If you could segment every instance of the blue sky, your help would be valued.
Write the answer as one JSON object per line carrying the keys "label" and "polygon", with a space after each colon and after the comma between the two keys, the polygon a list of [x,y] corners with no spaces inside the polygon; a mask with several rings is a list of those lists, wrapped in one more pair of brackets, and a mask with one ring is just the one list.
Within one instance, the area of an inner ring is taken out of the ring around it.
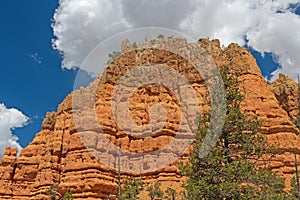
{"label": "blue sky", "polygon": [[[149,19],[142,19],[131,4],[122,5],[123,12],[118,13],[120,0],[114,0],[115,4],[106,5],[100,1],[95,5],[89,5],[86,0],[79,1],[59,6],[58,1],[50,0],[32,0],[24,1],[10,0],[1,2],[0,13],[0,22],[1,26],[0,37],[0,55],[1,61],[0,86],[0,103],[5,105],[4,109],[16,108],[29,118],[29,123],[25,126],[26,120],[22,119],[19,125],[11,125],[9,134],[15,134],[19,139],[18,141],[23,148],[32,140],[36,133],[40,131],[43,118],[48,111],[55,111],[58,105],[73,88],[74,80],[78,70],[74,67],[83,60],[76,59],[84,56],[99,42],[111,35],[129,28],[153,25],[165,27],[163,17],[166,13],[157,11],[157,19],[150,19],[152,24],[148,24]],[[269,76],[273,71],[290,58],[296,64],[297,60],[292,58],[293,54],[285,54],[291,49],[295,50],[293,44],[285,47],[285,42],[278,33],[278,42],[282,41],[284,51],[269,43],[260,42],[260,29],[253,31],[241,24],[234,24],[238,27],[241,27],[241,31],[226,38],[221,30],[235,28],[225,24],[216,24],[216,28],[220,26],[224,29],[210,30],[210,25],[201,32],[196,32],[194,27],[189,26],[188,20],[197,19],[203,12],[201,7],[193,8],[193,1],[186,1],[184,6],[177,5],[186,13],[177,14],[175,5],[174,9],[167,9],[168,13],[180,26],[175,23],[170,27],[191,35],[195,34],[200,37],[211,37],[221,38],[221,42],[226,45],[230,42],[235,42],[245,46],[245,40],[239,40],[247,36],[249,48],[258,61],[264,76]],[[93,23],[86,25],[85,21],[93,21],[101,23],[97,35],[93,33],[89,34],[89,29],[94,30]],[[259,11],[248,8],[243,11],[249,14],[254,21],[263,26],[264,22],[256,21],[255,17]],[[79,42],[75,44],[67,38],[74,38],[79,37],[84,42],[92,42],[88,49]],[[289,8],[283,6],[282,10],[288,14],[281,16],[291,19],[295,19],[295,24],[299,23],[299,18],[287,13]],[[58,31],[53,34],[51,24],[55,10],[59,7],[55,20],[56,24],[54,29]],[[273,53],[266,53],[264,57],[260,56],[262,52],[273,52],[277,53],[279,65],[273,61]],[[223,4],[222,11],[229,12],[232,6],[240,6],[240,2],[245,4],[244,0],[238,0],[238,2],[227,9]],[[73,54],[67,50],[71,48],[79,49],[84,54],[79,56],[77,52]],[[58,36],[57,50],[53,49],[51,40]],[[277,19],[278,15],[270,12],[266,17]],[[76,17],[86,19],[74,25]],[[59,23],[69,28],[65,31],[60,29]],[[274,29],[262,32],[268,37],[269,32],[278,30]],[[165,0],[161,4],[162,11],[166,11],[165,6]],[[293,68],[284,68],[283,72],[289,73]],[[193,13],[190,18],[183,19],[189,12]],[[83,24],[87,26],[84,31],[78,27]],[[60,55],[58,50],[65,53],[65,59]],[[105,8],[108,14],[104,14],[101,10]],[[110,27],[110,24],[120,24],[115,27]],[[292,13],[300,13],[299,8]],[[201,27],[205,27],[205,22],[201,22]],[[294,29],[293,23],[288,26]],[[270,7],[265,7],[266,13]],[[295,30],[286,30],[293,33]],[[0,134],[0,147],[2,138]],[[215,14],[221,12],[217,10]],[[141,5],[147,7],[150,5]],[[85,13],[93,13],[88,15]]]}
{"label": "blue sky", "polygon": [[61,57],[58,52],[52,49],[51,40],[53,37],[51,26],[51,19],[54,13],[54,9],[58,6],[56,1],[50,0],[32,0],[26,1],[10,0],[1,2],[0,13],[1,32],[0,33],[0,55],[1,59],[0,88],[0,103],[4,103],[8,107],[16,108],[21,111],[30,118],[30,123],[26,126],[22,128],[13,130],[13,133],[18,136],[21,146],[26,146],[33,138],[36,132],[40,131],[42,121],[47,111],[54,111],[59,103],[63,100],[66,95],[72,91],[74,79],[76,75],[76,70],[62,70],[61,65]]}

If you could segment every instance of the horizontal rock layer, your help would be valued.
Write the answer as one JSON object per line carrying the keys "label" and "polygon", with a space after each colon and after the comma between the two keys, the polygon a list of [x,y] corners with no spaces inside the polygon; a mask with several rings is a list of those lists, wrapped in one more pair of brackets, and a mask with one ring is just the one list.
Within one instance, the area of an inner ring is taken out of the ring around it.
{"label": "horizontal rock layer", "polygon": [[[180,55],[185,55],[192,60],[198,57],[210,55],[217,67],[227,66],[236,73],[240,82],[240,88],[245,97],[241,107],[249,115],[255,114],[263,123],[262,132],[271,144],[275,144],[279,149],[278,154],[268,165],[286,179],[287,185],[295,174],[294,163],[294,151],[299,159],[300,147],[299,131],[289,118],[295,115],[297,110],[295,93],[278,82],[268,87],[254,58],[246,49],[233,44],[224,49],[220,48],[219,40],[200,40],[194,44],[188,44],[185,40],[178,38],[169,38],[168,42],[170,49],[179,50],[182,54],[177,54],[166,49],[162,50],[161,41],[151,41],[134,48],[128,40],[122,44],[123,54],[107,67],[103,74],[99,77],[86,88],[81,88],[68,95],[58,107],[57,112],[48,113],[42,125],[42,129],[28,146],[24,148],[17,159],[16,149],[7,148],[1,161],[0,168],[0,199],[50,199],[46,192],[52,185],[58,185],[63,194],[69,187],[76,199],[105,199],[111,194],[117,194],[118,170],[121,169],[121,178],[133,176],[143,179],[144,185],[159,180],[165,189],[170,187],[179,191],[185,178],[179,173],[178,162],[187,162],[190,148],[183,148],[185,141],[189,141],[194,124],[189,121],[197,116],[192,111],[186,112],[181,111],[188,105],[195,111],[202,112],[210,110],[210,96],[204,80],[200,74],[189,62]],[[154,63],[158,66],[168,66],[182,75],[187,82],[180,82],[179,78],[169,71],[159,71],[158,76],[161,83],[149,84],[138,86],[143,83],[151,83],[151,73],[148,80],[128,81],[120,83],[120,79],[139,66],[146,66]],[[200,45],[206,49],[199,55],[193,55],[193,49]],[[162,86],[165,83],[171,83],[175,80],[172,90]],[[195,96],[188,93],[187,85],[193,89]],[[154,126],[148,126],[153,119],[158,120]],[[142,192],[143,199],[147,199],[146,191]],[[193,108],[195,99],[198,104]],[[133,121],[131,125],[127,120]],[[282,96],[287,94],[287,98]]]}

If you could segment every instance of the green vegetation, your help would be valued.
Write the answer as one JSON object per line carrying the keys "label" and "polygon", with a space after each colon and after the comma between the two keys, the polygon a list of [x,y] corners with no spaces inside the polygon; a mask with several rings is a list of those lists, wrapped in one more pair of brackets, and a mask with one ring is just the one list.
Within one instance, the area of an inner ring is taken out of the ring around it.
{"label": "green vegetation", "polygon": [[177,193],[176,192],[175,190],[171,188],[167,188],[166,192],[165,190],[165,194],[166,194],[164,198],[167,200],[175,200],[176,198]]}
{"label": "green vegetation", "polygon": [[160,189],[161,183],[157,182],[153,183],[155,184],[149,184],[148,188],[147,189],[147,190],[149,193],[150,200],[153,200],[157,198],[161,199],[162,198],[164,194],[162,190]]}
{"label": "green vegetation", "polygon": [[164,35],[160,34],[157,36],[157,39],[164,39],[165,38]]}
{"label": "green vegetation", "polygon": [[59,193],[58,190],[58,185],[52,185],[54,186],[50,186],[50,188],[45,192],[50,196],[50,200],[56,200],[57,193]]}
{"label": "green vegetation", "polygon": [[68,188],[66,193],[64,194],[63,195],[59,189],[58,185],[52,185],[54,186],[50,186],[50,188],[45,192],[50,196],[50,200],[72,200],[75,198],[72,195],[72,193],[70,189],[71,188]]}
{"label": "green vegetation", "polygon": [[136,42],[133,42],[132,47],[135,49],[137,49],[138,46]]}
{"label": "green vegetation", "polygon": [[[117,199],[122,200],[136,200],[140,199],[139,196],[140,193],[143,188],[143,183],[141,180],[139,181],[132,177],[129,179],[125,179],[122,181],[121,194],[120,198]],[[154,183],[150,183],[146,189],[148,191],[148,195],[150,199],[151,200],[162,199],[171,200],[175,200],[177,194],[175,190],[171,188],[167,188],[165,192],[165,193],[162,191],[160,182],[156,182]],[[112,194],[112,199],[114,199],[113,196],[116,196]],[[110,199],[109,197],[106,199]]]}
{"label": "green vegetation", "polygon": [[66,200],[73,200],[74,199],[71,192],[70,188],[68,188],[66,193],[65,194],[63,199]]}
{"label": "green vegetation", "polygon": [[121,52],[119,51],[113,51],[111,54],[110,52],[108,56],[109,58],[107,64],[112,63],[117,57],[121,55]]}
{"label": "green vegetation", "polygon": [[139,180],[134,179],[136,178],[131,178],[129,179],[125,179],[123,182],[121,190],[121,197],[118,199],[123,200],[135,200],[139,199],[139,195],[142,189],[143,183]]}
{"label": "green vegetation", "polygon": [[299,193],[297,184],[296,179],[296,177],[293,177],[292,181],[291,179],[291,186],[290,195],[290,199],[293,199],[298,200],[299,198]]}
{"label": "green vegetation", "polygon": [[189,177],[183,187],[186,189],[184,196],[185,199],[229,200],[236,199],[240,200],[255,199],[255,200],[288,199],[288,194],[283,191],[284,187],[284,180],[266,168],[262,168],[255,161],[261,159],[264,154],[273,152],[273,148],[269,146],[265,138],[258,133],[262,123],[254,118],[247,117],[240,111],[240,104],[243,99],[243,95],[239,92],[237,76],[232,75],[226,66],[220,70],[226,91],[226,114],[225,123],[222,129],[222,133],[216,145],[205,158],[199,157],[199,151],[203,141],[208,131],[208,126],[210,118],[210,113],[203,114],[199,118],[199,125],[195,140],[193,144],[193,151],[190,157],[190,163],[185,165],[180,165],[182,173]]}
{"label": "green vegetation", "polygon": [[291,119],[291,120],[295,125],[299,130],[300,128],[300,121],[299,123],[298,119]]}

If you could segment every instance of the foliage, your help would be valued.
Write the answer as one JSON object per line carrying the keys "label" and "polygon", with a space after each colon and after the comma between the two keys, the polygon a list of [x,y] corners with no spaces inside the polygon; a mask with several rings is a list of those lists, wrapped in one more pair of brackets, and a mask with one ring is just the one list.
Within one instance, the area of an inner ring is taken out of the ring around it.
{"label": "foliage", "polygon": [[252,199],[285,199],[288,195],[283,192],[284,184],[283,180],[267,168],[260,167],[254,160],[262,159],[262,156],[267,153],[271,153],[273,149],[268,144],[266,140],[259,132],[261,122],[253,118],[245,116],[241,111],[240,104],[243,99],[243,95],[239,92],[237,76],[232,75],[227,67],[220,69],[226,91],[226,114],[225,123],[222,129],[222,133],[216,145],[205,158],[199,157],[198,153],[205,137],[208,132],[208,126],[210,118],[210,113],[205,113],[199,117],[199,125],[195,140],[193,144],[193,151],[190,157],[190,163],[185,165],[180,165],[182,173],[189,177],[184,185],[185,191],[185,199],[199,199],[218,200],[237,199],[241,200]]}
{"label": "foliage", "polygon": [[298,129],[300,130],[300,121],[299,123],[298,119],[291,119],[291,120]]}
{"label": "foliage", "polygon": [[132,46],[134,49],[138,49],[136,48],[138,47],[136,42],[133,42]]}
{"label": "foliage", "polygon": [[113,51],[111,54],[110,52],[108,56],[109,58],[109,59],[107,63],[108,63],[108,64],[113,62],[117,57],[121,55],[121,52],[119,51]]}
{"label": "foliage", "polygon": [[50,200],[73,200],[74,198],[71,192],[70,188],[68,188],[66,193],[63,195],[59,189],[58,185],[53,185],[45,192],[50,196]]}
{"label": "foliage", "polygon": [[293,177],[291,180],[291,187],[290,194],[293,200],[294,199],[298,199],[299,192],[298,191],[296,181],[296,177]]}
{"label": "foliage", "polygon": [[159,39],[164,39],[164,35],[160,34],[156,37]]}
{"label": "foliage", "polygon": [[163,192],[160,188],[161,184],[162,183],[156,182],[153,184],[149,184],[148,188],[147,189],[147,190],[149,193],[150,200],[154,200],[156,198],[162,198],[164,193]]}
{"label": "foliage", "polygon": [[56,200],[56,197],[58,193],[60,194],[58,190],[58,185],[54,185],[50,186],[50,188],[46,191],[47,195],[51,196],[50,197],[50,200]]}
{"label": "foliage", "polygon": [[73,200],[74,198],[71,192],[70,188],[68,188],[66,193],[65,194],[63,198],[65,200]]}
{"label": "foliage", "polygon": [[121,195],[120,200],[135,200],[139,199],[139,195],[141,190],[142,190],[142,185],[143,185],[141,181],[137,180],[134,178],[129,178],[131,179],[126,179],[124,180],[122,185],[123,185],[121,189]]}
{"label": "foliage", "polygon": [[164,198],[167,200],[175,200],[176,198],[177,193],[176,192],[175,190],[171,188],[167,188],[166,192],[165,190],[165,194],[166,194]]}

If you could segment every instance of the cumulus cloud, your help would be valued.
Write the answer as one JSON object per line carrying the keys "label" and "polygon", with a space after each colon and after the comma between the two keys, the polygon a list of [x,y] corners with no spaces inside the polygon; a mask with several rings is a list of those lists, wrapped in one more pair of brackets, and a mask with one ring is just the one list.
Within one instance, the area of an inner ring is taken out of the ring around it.
{"label": "cumulus cloud", "polygon": [[184,33],[196,39],[202,37],[219,38],[222,44],[226,45],[235,42],[241,45],[246,45],[262,53],[268,52],[273,53],[278,62],[282,68],[273,73],[275,78],[277,73],[282,72],[295,79],[300,70],[300,34],[299,29],[300,21],[300,17],[294,13],[296,7],[300,5],[300,0],[255,0],[251,1],[245,0],[159,0],[129,0],[125,1],[119,0],[60,0],[59,5],[53,17],[53,29],[56,39],[53,40],[54,48],[60,51],[63,55],[62,67],[67,68],[79,67],[83,60],[92,49],[100,42],[115,34],[132,28],[153,26],[173,29]]}
{"label": "cumulus cloud", "polygon": [[211,1],[198,0],[198,6],[195,12],[193,13],[180,24],[181,28],[194,36],[216,38],[220,38],[222,43],[226,45],[234,42],[240,45],[246,45],[263,54],[266,52],[273,54],[281,68],[273,72],[273,80],[277,78],[279,73],[283,73],[291,77],[296,81],[297,73],[300,73],[300,17],[293,12],[295,7],[300,3],[299,0],[289,0],[285,1],[277,0],[272,1],[260,0],[251,1],[243,0],[229,0],[225,1],[209,0]]}
{"label": "cumulus cloud", "polygon": [[283,73],[296,80],[298,74],[300,74],[300,17],[297,15],[287,12],[289,13],[278,13],[266,20],[260,21],[256,29],[251,30],[247,35],[249,41],[249,45],[253,48],[260,52],[270,52],[274,54],[277,61],[281,67],[281,68],[272,73],[273,79],[278,77],[278,73]]}
{"label": "cumulus cloud", "polygon": [[18,148],[20,153],[21,148],[20,144],[18,142],[18,137],[14,135],[13,135],[12,131],[16,128],[20,128],[26,125],[28,121],[28,117],[26,117],[23,113],[18,110],[14,108],[8,108],[2,103],[0,103],[0,157],[2,156],[5,149],[5,147],[9,146],[11,147]]}
{"label": "cumulus cloud", "polygon": [[122,12],[122,0],[79,0],[60,0],[59,5],[53,17],[53,31],[56,38],[53,42],[54,48],[62,52],[64,58],[62,62],[62,67],[69,69],[80,65],[83,60],[87,55],[97,44],[110,36],[121,31],[131,28],[124,18]]}
{"label": "cumulus cloud", "polygon": [[123,14],[125,19],[134,27],[149,27],[153,26],[162,27],[173,29],[178,29],[178,24],[181,20],[186,18],[189,13],[195,11],[195,5],[192,0],[165,0],[161,1],[153,0],[139,0],[141,1],[133,0],[123,1]]}

